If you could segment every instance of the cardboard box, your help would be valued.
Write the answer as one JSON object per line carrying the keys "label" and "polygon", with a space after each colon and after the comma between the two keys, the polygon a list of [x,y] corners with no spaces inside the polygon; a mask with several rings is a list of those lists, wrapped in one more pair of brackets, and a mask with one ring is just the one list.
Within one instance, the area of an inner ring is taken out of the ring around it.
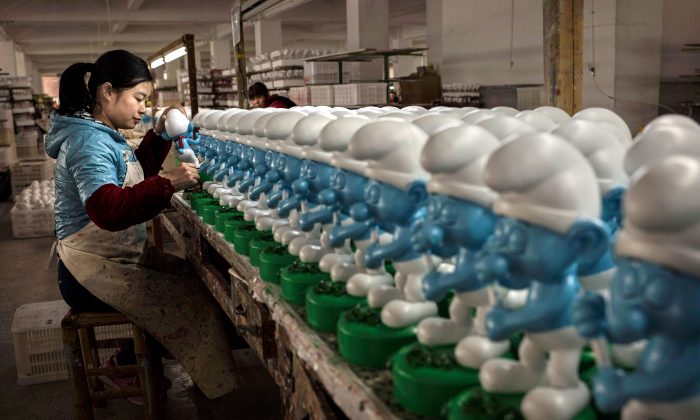
{"label": "cardboard box", "polygon": [[399,81],[401,102],[403,105],[420,104],[432,104],[433,101],[441,99],[441,81],[440,76],[434,75],[428,75],[419,79],[413,80],[403,80]]}

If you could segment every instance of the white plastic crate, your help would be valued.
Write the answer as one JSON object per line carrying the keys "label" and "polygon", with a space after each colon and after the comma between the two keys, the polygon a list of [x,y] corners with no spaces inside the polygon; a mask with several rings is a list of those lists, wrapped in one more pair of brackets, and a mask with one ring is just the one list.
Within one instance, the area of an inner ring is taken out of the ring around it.
{"label": "white plastic crate", "polygon": [[[70,307],[62,300],[21,305],[15,312],[11,330],[13,339],[18,380],[18,384],[25,385],[68,379],[66,358],[63,347],[61,332],[61,321],[68,311]],[[96,338],[100,340],[131,337],[131,324],[95,327]],[[100,361],[104,361],[116,349],[99,349]]]}
{"label": "white plastic crate", "polygon": [[36,146],[38,142],[38,134],[36,130],[29,130],[20,133],[15,136],[16,145],[19,147],[32,145]]}
{"label": "white plastic crate", "polygon": [[12,233],[14,238],[28,238],[49,236],[53,236],[55,230],[54,211],[54,207],[24,210],[18,209],[16,205],[11,210]]}
{"label": "white plastic crate", "polygon": [[15,147],[11,146],[0,146],[0,169],[5,170],[9,169],[12,165],[16,159]]}
{"label": "white plastic crate", "polygon": [[42,147],[36,144],[32,145],[22,146],[17,146],[16,151],[17,159],[24,160],[29,160],[42,158],[46,157],[45,152]]}
{"label": "white plastic crate", "polygon": [[332,85],[321,85],[319,86],[309,86],[310,104],[314,106],[324,105],[329,106],[334,106],[334,90]]}
{"label": "white plastic crate", "polygon": [[54,173],[55,161],[50,159],[32,159],[15,162],[11,167],[11,182],[13,191],[15,194],[24,188],[30,185],[33,180],[37,180],[39,181],[53,179]]}
{"label": "white plastic crate", "polygon": [[350,84],[334,85],[334,103],[336,106],[361,105],[373,105],[386,103],[387,83],[352,83]]}
{"label": "white plastic crate", "polygon": [[289,98],[299,106],[305,106],[311,104],[309,87],[304,86],[300,87],[291,87],[289,90]]}

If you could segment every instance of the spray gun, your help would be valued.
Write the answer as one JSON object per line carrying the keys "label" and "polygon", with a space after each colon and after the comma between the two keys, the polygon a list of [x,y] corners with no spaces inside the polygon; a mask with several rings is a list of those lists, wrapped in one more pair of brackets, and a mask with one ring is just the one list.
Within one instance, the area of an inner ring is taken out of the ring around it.
{"label": "spray gun", "polygon": [[193,128],[192,124],[180,110],[175,108],[170,110],[165,116],[165,129],[162,136],[165,140],[173,140],[176,144],[178,154],[178,158],[181,162],[192,163],[199,169],[199,161],[191,147],[190,143],[194,144],[199,143],[199,136],[194,137]]}

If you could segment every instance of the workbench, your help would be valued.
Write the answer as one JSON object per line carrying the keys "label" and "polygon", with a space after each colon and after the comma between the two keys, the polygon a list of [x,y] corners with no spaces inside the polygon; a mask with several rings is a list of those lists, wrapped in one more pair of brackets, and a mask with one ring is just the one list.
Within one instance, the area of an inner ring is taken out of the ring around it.
{"label": "workbench", "polygon": [[202,280],[233,324],[237,332],[255,352],[280,388],[285,418],[299,419],[303,418],[328,419],[348,417],[354,419],[388,419],[413,417],[391,401],[391,374],[389,369],[373,370],[351,366],[339,356],[335,335],[316,332],[305,322],[305,308],[288,303],[281,299],[279,285],[267,283],[261,280],[257,269],[250,264],[247,257],[236,253],[233,246],[212,225],[206,225],[201,217],[194,213],[181,193],[176,193],[170,202],[175,210],[159,216],[159,222],[192,262]]}

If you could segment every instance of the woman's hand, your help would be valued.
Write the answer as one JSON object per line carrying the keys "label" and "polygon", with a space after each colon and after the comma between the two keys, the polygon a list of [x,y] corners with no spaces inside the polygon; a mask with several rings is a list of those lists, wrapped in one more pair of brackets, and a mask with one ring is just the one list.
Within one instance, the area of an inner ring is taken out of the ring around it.
{"label": "woman's hand", "polygon": [[176,191],[180,191],[198,184],[199,179],[199,175],[198,171],[193,164],[187,163],[182,163],[171,170],[161,173],[163,177],[169,180]]}
{"label": "woman's hand", "polygon": [[156,126],[154,130],[157,135],[161,135],[165,129],[165,125],[166,117],[167,113],[174,109],[177,109],[185,115],[187,115],[186,111],[182,106],[178,105],[172,105],[165,109],[158,121]]}

